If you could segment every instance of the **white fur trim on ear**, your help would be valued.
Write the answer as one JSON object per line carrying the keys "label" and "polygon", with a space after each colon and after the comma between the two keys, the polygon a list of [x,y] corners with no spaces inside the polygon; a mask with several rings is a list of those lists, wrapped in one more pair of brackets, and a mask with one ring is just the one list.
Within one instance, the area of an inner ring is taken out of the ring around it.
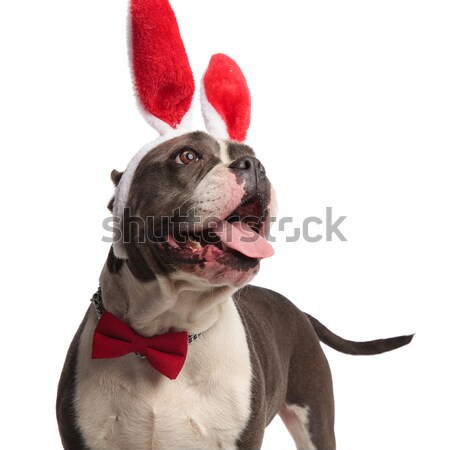
{"label": "white fur trim on ear", "polygon": [[182,128],[173,129],[169,127],[169,131],[154,141],[146,145],[140,150],[136,154],[129,163],[122,176],[116,188],[114,197],[113,210],[113,216],[115,232],[113,246],[114,255],[118,258],[127,260],[127,256],[123,239],[122,231],[123,223],[124,211],[127,205],[131,186],[134,176],[136,170],[143,158],[153,149],[159,145],[173,138],[186,134],[189,130]]}
{"label": "white fur trim on ear", "polygon": [[158,132],[162,136],[171,132],[173,128],[165,122],[160,119],[152,114],[146,111],[138,98],[137,105],[139,110],[142,115],[148,124]]}
{"label": "white fur trim on ear", "polygon": [[211,135],[217,139],[228,140],[229,136],[225,122],[216,110],[208,100],[205,90],[203,80],[202,78],[200,93],[200,97],[201,107],[202,113],[206,128]]}
{"label": "white fur trim on ear", "polygon": [[[138,108],[140,112],[146,121],[162,136],[172,133],[175,130],[168,124],[152,114],[146,111],[138,98],[137,102]],[[176,129],[190,129],[192,125],[193,121],[193,105],[192,103],[189,109]]]}

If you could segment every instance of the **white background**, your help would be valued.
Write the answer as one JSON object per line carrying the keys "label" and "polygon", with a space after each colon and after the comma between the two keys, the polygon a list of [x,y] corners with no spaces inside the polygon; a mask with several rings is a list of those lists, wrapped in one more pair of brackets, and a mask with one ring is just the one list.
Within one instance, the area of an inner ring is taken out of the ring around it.
{"label": "white background", "polygon": [[[347,218],[341,228],[349,242],[286,243],[281,232],[275,245],[277,255],[265,262],[255,284],[277,289],[340,335],[361,340],[417,332],[410,347],[377,357],[351,357],[326,349],[334,376],[336,404],[336,433],[340,450],[407,450],[440,449],[448,445],[449,371],[448,363],[449,229],[450,10],[447,1],[304,1],[172,0],[198,81],[212,53],[222,51],[237,59],[246,74],[253,96],[253,121],[248,141],[256,150],[277,189],[281,215],[294,217],[296,227],[309,215],[323,216],[327,206]],[[128,70],[126,39],[127,0],[27,1],[1,3],[0,11],[1,81],[0,85],[2,306],[1,311],[1,406],[4,414],[0,447],[7,449],[61,449],[54,412],[57,382],[68,346],[95,289],[109,247],[101,241],[102,225],[112,188],[108,175],[113,168],[122,170],[137,150],[156,136],[136,111]],[[292,441],[277,419],[268,429],[264,449],[294,449]]]}

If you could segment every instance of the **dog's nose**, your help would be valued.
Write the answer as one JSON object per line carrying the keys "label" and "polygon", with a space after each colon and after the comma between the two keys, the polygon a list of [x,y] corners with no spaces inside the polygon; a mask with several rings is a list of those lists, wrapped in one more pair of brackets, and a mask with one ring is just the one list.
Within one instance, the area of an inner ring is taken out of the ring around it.
{"label": "dog's nose", "polygon": [[257,176],[261,175],[265,175],[265,168],[257,158],[249,156],[245,156],[239,158],[232,162],[229,166],[230,169],[236,169],[245,171],[254,172]]}

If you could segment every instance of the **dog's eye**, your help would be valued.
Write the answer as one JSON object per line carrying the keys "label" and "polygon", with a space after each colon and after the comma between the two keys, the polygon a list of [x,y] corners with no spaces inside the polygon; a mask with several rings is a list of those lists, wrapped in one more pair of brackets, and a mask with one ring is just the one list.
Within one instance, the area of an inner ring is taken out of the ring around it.
{"label": "dog's eye", "polygon": [[190,149],[183,149],[176,155],[175,160],[176,163],[182,165],[187,165],[196,162],[200,159],[199,155],[194,150]]}

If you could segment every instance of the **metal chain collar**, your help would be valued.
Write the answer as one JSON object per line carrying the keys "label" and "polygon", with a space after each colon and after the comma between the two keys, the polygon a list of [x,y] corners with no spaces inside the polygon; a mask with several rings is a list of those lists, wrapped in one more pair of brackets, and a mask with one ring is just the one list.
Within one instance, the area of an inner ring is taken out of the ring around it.
{"label": "metal chain collar", "polygon": [[[95,292],[91,300],[92,303],[96,314],[98,319],[100,319],[103,314],[105,310],[102,299],[101,291],[100,286],[97,291],[98,292]],[[197,340],[202,334],[203,333],[196,333],[198,334],[189,335],[188,338],[188,344],[190,344]],[[143,355],[138,355],[141,356]]]}

